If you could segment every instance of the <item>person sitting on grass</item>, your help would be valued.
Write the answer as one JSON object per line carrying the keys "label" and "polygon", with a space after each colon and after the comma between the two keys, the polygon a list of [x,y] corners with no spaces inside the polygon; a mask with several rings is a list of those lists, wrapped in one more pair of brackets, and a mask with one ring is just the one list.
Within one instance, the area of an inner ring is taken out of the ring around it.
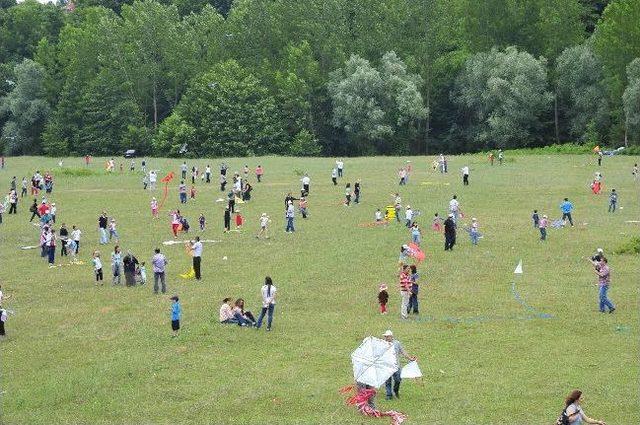
{"label": "person sitting on grass", "polygon": [[233,311],[234,317],[238,322],[241,326],[253,326],[257,323],[253,315],[250,311],[244,311],[244,299],[240,298],[235,301],[235,304],[232,311]]}
{"label": "person sitting on grass", "polygon": [[222,304],[220,308],[219,315],[219,320],[221,324],[239,324],[237,320],[234,316],[232,305],[232,299],[228,297],[222,300]]}

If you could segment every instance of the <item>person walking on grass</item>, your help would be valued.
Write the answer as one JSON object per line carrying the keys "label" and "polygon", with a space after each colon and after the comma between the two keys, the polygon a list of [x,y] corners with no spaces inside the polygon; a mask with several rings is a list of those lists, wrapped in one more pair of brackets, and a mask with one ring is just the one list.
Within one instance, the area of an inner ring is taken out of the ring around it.
{"label": "person walking on grass", "polygon": [[9,216],[11,214],[17,214],[17,209],[18,197],[17,193],[15,189],[12,189],[9,194],[9,201],[10,207],[8,212]]}
{"label": "person walking on grass", "polygon": [[294,206],[292,201],[288,201],[288,206],[285,215],[286,221],[287,223],[285,231],[286,233],[295,232],[294,224],[295,212]]}
{"label": "person walking on grass", "polygon": [[561,220],[563,221],[563,226],[566,225],[567,218],[572,228],[574,226],[573,223],[571,214],[573,209],[573,206],[569,199],[565,197],[563,202],[560,206],[560,208],[562,212],[562,216]]}
{"label": "person walking on grass", "polygon": [[478,222],[476,218],[472,218],[472,221],[469,232],[472,245],[477,246],[480,236],[479,230],[479,226]]}
{"label": "person walking on grass", "polygon": [[180,326],[181,313],[182,313],[181,307],[178,295],[171,296],[172,303],[171,314],[171,319],[172,337],[177,337],[179,332]]}
{"label": "person walking on grass", "polygon": [[338,173],[336,168],[333,168],[332,171],[331,175],[331,179],[335,187],[337,185],[337,181]]}
{"label": "person walking on grass", "polygon": [[112,280],[112,285],[121,285],[121,279],[123,266],[123,262],[120,248],[117,244],[114,248],[114,252],[111,254]]}
{"label": "person walking on grass", "polygon": [[262,309],[257,321],[256,325],[256,329],[260,328],[265,315],[267,315],[267,326],[266,330],[271,331],[277,291],[276,287],[273,283],[271,277],[267,276],[265,278],[265,282],[261,289],[262,303]]}
{"label": "person walking on grass", "polygon": [[392,345],[396,356],[396,361],[397,369],[390,378],[389,377],[385,383],[386,397],[387,400],[391,400],[393,397],[400,398],[399,393],[401,381],[401,362],[400,355],[409,361],[415,361],[418,357],[407,354],[402,345],[394,336],[391,330],[387,330],[383,335],[383,339]]}
{"label": "person walking on grass", "polygon": [[155,248],[154,255],[152,258],[152,263],[154,274],[154,294],[158,294],[159,289],[158,284],[160,281],[161,285],[161,292],[166,294],[165,272],[168,262],[165,256],[161,253],[159,248]]}
{"label": "person walking on grass", "polygon": [[453,195],[453,196],[449,203],[449,210],[451,214],[450,215],[453,220],[456,225],[460,216],[460,207],[459,202],[457,199],[457,195]]}
{"label": "person walking on grass", "polygon": [[94,269],[95,279],[95,285],[97,286],[98,284],[102,286],[103,284],[103,274],[102,263],[100,257],[100,252],[96,250],[93,254],[92,263]]}
{"label": "person walking on grass", "polygon": [[539,221],[538,225],[540,233],[540,238],[541,242],[546,240],[547,232],[546,230],[548,226],[548,219],[547,215],[543,215],[541,220]]}
{"label": "person walking on grass", "polygon": [[585,414],[580,404],[582,393],[580,390],[573,390],[565,400],[565,407],[556,423],[563,425],[565,424],[570,425],[580,425],[584,423],[600,425],[606,425],[605,421],[600,421],[589,417]]}
{"label": "person walking on grass", "polygon": [[449,214],[448,218],[444,222],[445,249],[445,251],[452,251],[456,241],[456,227],[455,223],[453,219],[453,214]]}
{"label": "person walking on grass", "polygon": [[32,222],[35,217],[41,218],[40,217],[40,212],[39,214],[37,199],[34,199],[33,203],[32,204],[29,209],[29,210],[32,214],[31,218],[30,218],[29,222]]}
{"label": "person walking on grass", "polygon": [[608,212],[615,212],[618,199],[618,195],[615,189],[612,189],[610,194],[609,197],[609,203]]}
{"label": "person walking on grass", "polygon": [[259,219],[260,224],[260,228],[259,232],[256,236],[256,238],[260,239],[263,235],[267,240],[269,238],[268,233],[268,224],[270,223],[270,219],[268,215],[266,213],[262,213]]}
{"label": "person walking on grass", "polygon": [[616,309],[613,303],[608,299],[608,293],[610,282],[610,269],[608,265],[608,260],[604,256],[600,256],[600,260],[594,263],[594,273],[598,276],[599,296],[599,312],[604,313],[608,307],[609,313],[613,313]]}
{"label": "person walking on grass", "polygon": [[467,166],[465,166],[461,169],[463,181],[463,185],[465,186],[469,185],[469,167]]}
{"label": "person walking on grass", "polygon": [[193,267],[195,274],[195,280],[201,280],[201,262],[203,249],[203,245],[201,241],[199,236],[196,236],[194,241],[190,247],[193,254]]}

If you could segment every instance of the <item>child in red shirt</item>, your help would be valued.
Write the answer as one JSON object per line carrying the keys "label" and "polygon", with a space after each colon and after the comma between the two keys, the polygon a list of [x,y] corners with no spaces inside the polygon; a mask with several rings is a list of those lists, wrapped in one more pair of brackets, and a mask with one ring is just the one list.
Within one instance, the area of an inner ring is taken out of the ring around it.
{"label": "child in red shirt", "polygon": [[190,191],[190,197],[191,199],[195,199],[197,191],[194,185],[192,185]]}
{"label": "child in red shirt", "polygon": [[235,219],[236,229],[240,229],[242,227],[244,219],[240,213],[236,213]]}
{"label": "child in red shirt", "polygon": [[388,302],[389,296],[387,290],[388,288],[386,284],[382,283],[381,283],[379,287],[378,301],[380,305],[380,310],[381,314],[387,314],[387,310],[386,305]]}

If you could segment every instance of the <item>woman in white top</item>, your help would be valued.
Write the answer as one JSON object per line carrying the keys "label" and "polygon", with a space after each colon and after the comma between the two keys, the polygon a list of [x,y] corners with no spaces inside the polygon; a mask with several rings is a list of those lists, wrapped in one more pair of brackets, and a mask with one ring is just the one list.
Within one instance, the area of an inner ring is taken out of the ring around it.
{"label": "woman in white top", "polygon": [[261,327],[263,318],[267,313],[267,331],[271,330],[274,309],[275,307],[276,291],[276,287],[277,286],[273,285],[271,277],[267,276],[265,279],[265,283],[262,287],[261,291],[262,299],[262,309],[256,324],[256,329],[259,329]]}
{"label": "woman in white top", "polygon": [[585,414],[580,405],[580,400],[582,393],[580,390],[573,390],[569,395],[565,401],[565,409],[560,417],[565,416],[568,418],[568,423],[574,425],[580,425],[584,423],[593,424],[606,425],[604,421],[600,421],[590,418]]}

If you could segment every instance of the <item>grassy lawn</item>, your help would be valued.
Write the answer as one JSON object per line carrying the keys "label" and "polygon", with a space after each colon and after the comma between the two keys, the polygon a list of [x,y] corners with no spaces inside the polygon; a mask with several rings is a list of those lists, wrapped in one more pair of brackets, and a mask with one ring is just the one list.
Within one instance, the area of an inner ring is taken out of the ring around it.
{"label": "grassy lawn", "polygon": [[[87,177],[62,174],[55,158],[8,158],[6,170],[0,171],[0,184],[7,189],[11,175],[30,177],[35,169],[54,171],[56,184],[52,199],[58,206],[58,223],[75,224],[84,232],[80,252],[85,264],[49,269],[37,250],[20,251],[19,246],[38,244],[38,229],[29,223],[28,200],[18,206],[18,216],[5,215],[0,230],[0,284],[10,298],[3,305],[14,312],[7,322],[8,337],[0,343],[2,406],[0,421],[7,424],[198,423],[243,424],[388,423],[363,418],[338,395],[339,388],[352,382],[350,355],[364,337],[392,329],[409,353],[417,355],[425,377],[420,381],[403,381],[401,399],[389,402],[378,396],[378,407],[406,412],[410,424],[546,424],[554,422],[570,389],[579,388],[585,393],[585,413],[611,424],[639,423],[639,306],[640,258],[611,252],[640,231],[639,225],[624,222],[640,219],[640,184],[632,181],[631,168],[637,157],[604,158],[604,194],[595,197],[587,187],[597,167],[592,156],[508,156],[506,165],[490,167],[482,156],[450,157],[448,176],[432,172],[432,158],[354,158],[345,160],[345,176],[335,188],[329,179],[334,159],[276,158],[229,159],[229,172],[262,164],[266,170],[263,183],[254,183],[253,199],[240,207],[248,223],[241,233],[222,234],[223,204],[213,202],[221,196],[217,183],[219,160],[196,160],[201,171],[210,162],[215,182],[206,186],[198,181],[198,198],[181,208],[195,229],[201,211],[209,223],[203,237],[222,241],[204,246],[202,283],[179,278],[191,265],[182,245],[162,246],[160,242],[171,239],[167,210],[179,204],[175,180],[160,220],[151,221],[149,203],[152,193],[142,191],[141,174],[103,172],[104,159],[96,159]],[[387,227],[359,227],[373,220],[374,211],[389,204],[397,187],[396,173],[408,159],[415,166],[408,185],[399,189],[404,203],[420,210],[427,259],[421,266],[421,317],[401,321],[395,277],[399,246],[409,240],[409,231],[393,222]],[[95,288],[89,254],[98,246],[97,217],[103,209],[118,220],[121,245],[149,264],[153,248],[160,246],[169,259],[167,296],[154,296],[150,285],[132,288],[111,286],[108,259],[112,246],[102,247],[106,285]],[[273,332],[218,325],[218,310],[223,297],[243,297],[255,315],[260,311],[259,291],[265,275],[272,276],[279,293]],[[443,215],[454,192],[467,218],[477,217],[484,237],[475,248],[463,232],[453,252],[443,252],[443,237],[429,229],[434,211]],[[611,299],[617,304],[615,315],[598,313],[596,278],[586,260],[599,246],[605,249],[612,271]],[[283,199],[288,190],[299,195],[299,171],[307,171],[312,179],[308,220],[296,216],[296,234],[284,234]],[[576,227],[549,231],[547,243],[542,243],[529,218],[534,208],[556,219],[564,196],[574,201]],[[181,335],[170,338],[170,295],[179,293],[183,311]],[[345,182],[362,179],[361,204],[343,208]],[[382,317],[377,310],[377,286],[382,281],[390,284],[390,314]],[[256,240],[260,213],[267,212],[273,220],[270,240]],[[523,303],[552,318],[538,318],[519,302],[513,291],[513,268],[522,258],[525,273],[517,277],[515,289]],[[179,172],[180,160],[148,159],[149,168]],[[608,192],[614,186],[620,194],[618,212],[607,214]],[[464,164],[471,166],[470,186],[462,187],[459,170]],[[64,168],[84,168],[81,158],[65,159]]]}

